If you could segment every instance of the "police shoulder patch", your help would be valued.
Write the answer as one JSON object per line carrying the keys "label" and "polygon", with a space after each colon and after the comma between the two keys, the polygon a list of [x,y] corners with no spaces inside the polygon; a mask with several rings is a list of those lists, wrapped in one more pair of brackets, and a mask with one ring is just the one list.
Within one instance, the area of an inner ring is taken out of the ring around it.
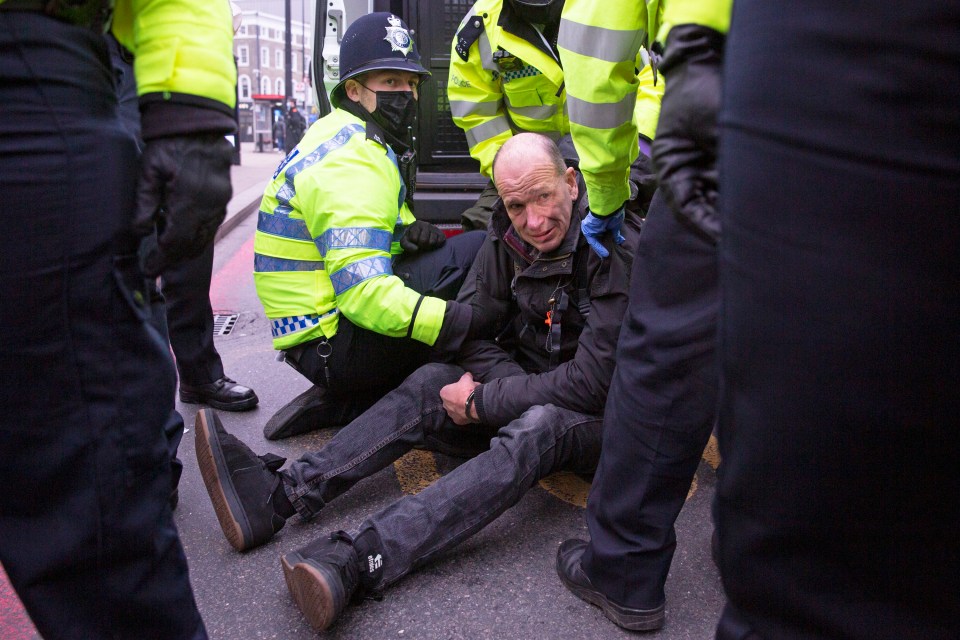
{"label": "police shoulder patch", "polygon": [[455,49],[457,53],[463,61],[468,61],[470,48],[477,40],[484,29],[482,16],[474,15],[469,18],[458,32]]}

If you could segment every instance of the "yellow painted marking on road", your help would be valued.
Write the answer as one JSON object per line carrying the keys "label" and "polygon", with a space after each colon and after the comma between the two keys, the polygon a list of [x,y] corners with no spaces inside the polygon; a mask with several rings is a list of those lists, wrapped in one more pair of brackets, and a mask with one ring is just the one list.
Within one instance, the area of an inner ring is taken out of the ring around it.
{"label": "yellow painted marking on road", "polygon": [[[396,475],[402,491],[413,496],[421,491],[441,477],[432,452],[413,449],[394,463]],[[585,508],[591,484],[580,475],[570,472],[557,472],[541,480],[538,484],[553,496],[580,508]],[[702,455],[703,460],[714,470],[718,468],[720,461],[717,439],[711,435]],[[695,474],[686,498],[691,499],[698,489],[698,479]]]}
{"label": "yellow painted marking on road", "polygon": [[720,456],[717,438],[713,435],[711,435],[706,446],[702,456],[703,460],[707,462],[715,472],[717,470],[720,464]]}
{"label": "yellow painted marking on road", "polygon": [[413,449],[394,463],[395,472],[402,491],[406,494],[415,495],[441,477],[434,458],[432,452],[428,451]]}
{"label": "yellow painted marking on road", "polygon": [[540,480],[539,485],[554,496],[575,506],[585,508],[591,484],[580,476],[571,472],[557,472]]}

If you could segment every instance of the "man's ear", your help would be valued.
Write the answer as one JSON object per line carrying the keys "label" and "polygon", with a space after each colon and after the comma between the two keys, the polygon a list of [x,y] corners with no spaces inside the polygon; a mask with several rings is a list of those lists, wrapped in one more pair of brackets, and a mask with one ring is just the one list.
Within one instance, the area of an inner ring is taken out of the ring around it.
{"label": "man's ear", "polygon": [[564,179],[567,185],[570,194],[571,200],[576,200],[579,194],[579,186],[576,177],[576,169],[569,167],[565,170]]}
{"label": "man's ear", "polygon": [[344,85],[344,91],[347,98],[354,102],[360,102],[360,86],[358,82],[351,78],[346,81]]}

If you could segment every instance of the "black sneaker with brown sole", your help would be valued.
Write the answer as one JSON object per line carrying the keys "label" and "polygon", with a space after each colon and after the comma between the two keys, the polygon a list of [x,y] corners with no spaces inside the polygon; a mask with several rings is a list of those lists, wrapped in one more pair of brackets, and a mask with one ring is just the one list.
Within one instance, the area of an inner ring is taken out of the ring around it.
{"label": "black sneaker with brown sole", "polygon": [[231,546],[241,552],[262,545],[283,527],[286,519],[276,511],[273,496],[281,481],[277,471],[286,459],[271,454],[258,456],[237,438],[226,432],[215,412],[210,409],[204,409],[197,413],[195,441],[196,455],[203,480],[223,532]]}
{"label": "black sneaker with brown sole", "polygon": [[330,627],[356,594],[360,585],[358,556],[349,537],[341,532],[336,532],[327,537],[319,539],[300,549],[282,556],[281,562],[287,587],[298,607],[315,630],[322,631]]}

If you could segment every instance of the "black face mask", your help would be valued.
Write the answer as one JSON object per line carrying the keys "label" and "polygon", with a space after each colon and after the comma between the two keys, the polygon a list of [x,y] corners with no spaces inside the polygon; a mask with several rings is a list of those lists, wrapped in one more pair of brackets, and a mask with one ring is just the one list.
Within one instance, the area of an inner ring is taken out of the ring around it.
{"label": "black face mask", "polygon": [[389,133],[403,141],[408,140],[408,128],[415,126],[417,115],[417,102],[412,91],[376,91],[376,108],[371,114],[374,120]]}

